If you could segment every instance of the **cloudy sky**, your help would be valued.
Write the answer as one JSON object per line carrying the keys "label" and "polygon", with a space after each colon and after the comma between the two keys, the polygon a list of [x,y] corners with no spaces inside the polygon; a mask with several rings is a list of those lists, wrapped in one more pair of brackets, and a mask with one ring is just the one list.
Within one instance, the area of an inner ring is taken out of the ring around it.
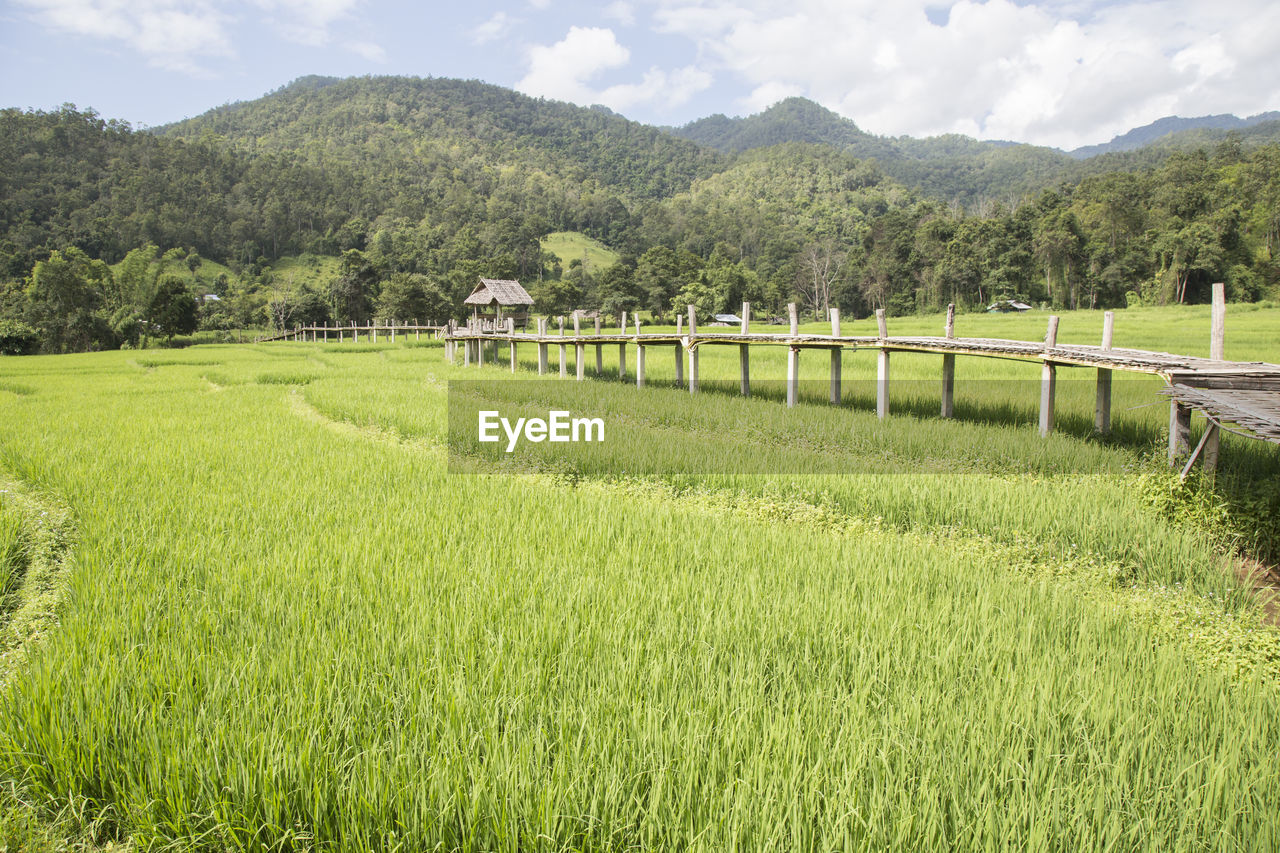
{"label": "cloudy sky", "polygon": [[532,0],[419,3],[390,0],[0,0],[0,105],[49,109],[67,101],[139,125],[156,125],[198,114],[221,103],[255,98],[304,74],[346,75],[383,74],[475,78],[535,95],[583,104],[604,104],[631,118],[653,124],[680,124],[713,113],[750,115],[789,95],[807,96],[878,134],[921,136],[949,132],[1070,148],[1098,142],[1162,116],[1231,113],[1243,116],[1280,108],[1280,4],[1272,0],[960,0],[607,0],[597,3]]}

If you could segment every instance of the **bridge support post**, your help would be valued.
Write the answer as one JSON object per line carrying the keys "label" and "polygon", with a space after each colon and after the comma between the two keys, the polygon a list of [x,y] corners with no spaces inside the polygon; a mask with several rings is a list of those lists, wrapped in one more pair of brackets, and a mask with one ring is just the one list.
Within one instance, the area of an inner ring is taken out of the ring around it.
{"label": "bridge support post", "polygon": [[1040,406],[1039,417],[1039,433],[1043,438],[1053,433],[1055,418],[1056,374],[1056,366],[1046,361],[1042,367]]}
{"label": "bridge support post", "polygon": [[1215,479],[1220,445],[1220,431],[1217,423],[1211,421],[1206,424],[1206,434],[1204,438],[1205,444],[1201,461],[1203,473],[1211,480]]}
{"label": "bridge support post", "polygon": [[1169,466],[1174,467],[1179,456],[1190,451],[1190,439],[1191,407],[1171,401],[1168,452]]}
{"label": "bridge support post", "polygon": [[537,319],[537,333],[540,339],[537,345],[538,353],[538,371],[539,375],[546,375],[548,368],[548,345],[545,340],[541,340],[546,334],[546,318],[542,317]]}
{"label": "bridge support post", "polygon": [[1049,318],[1045,342],[1045,359],[1042,369],[1039,423],[1039,432],[1042,437],[1050,435],[1054,428],[1056,393],[1056,366],[1048,360],[1050,350],[1056,347],[1056,337],[1060,318],[1052,314]]}
{"label": "bridge support post", "polygon": [[[941,418],[954,418],[954,390],[955,354],[944,354],[942,366],[942,387]],[[945,338],[950,339],[954,338],[954,325],[955,305],[952,303],[948,305],[945,332]]]}
{"label": "bridge support post", "polygon": [[[1112,370],[1107,368],[1098,368],[1097,373],[1097,386],[1095,412],[1095,430],[1102,435],[1108,435],[1111,430],[1112,386]],[[1111,351],[1114,327],[1114,312],[1109,311],[1104,313],[1104,321],[1101,346],[1102,351]]]}
{"label": "bridge support post", "polygon": [[877,398],[876,407],[877,417],[883,420],[889,415],[890,403],[889,393],[890,371],[890,354],[888,350],[882,349],[878,351],[877,370]]}
{"label": "bridge support post", "polygon": [[585,345],[581,342],[580,311],[573,312],[573,321],[575,342],[575,368],[576,380],[583,381],[585,377]]}
{"label": "bridge support post", "polygon": [[[750,396],[750,367],[749,344],[739,344],[740,366],[740,393],[744,396]],[[749,334],[750,310],[750,303],[744,301],[742,304],[740,333],[744,335]]]}
{"label": "bridge support post", "polygon": [[[838,346],[832,348],[830,354],[830,402],[834,405],[841,404],[842,380],[842,349]],[[832,336],[837,339],[841,334],[840,313],[838,308],[829,308],[832,331]]]}
{"label": "bridge support post", "polygon": [[[799,348],[794,345],[789,346],[786,387],[786,406],[795,407],[798,402],[799,368]],[[793,337],[798,336],[798,317],[796,303],[788,303],[789,325],[789,334]]]}
{"label": "bridge support post", "polygon": [[796,407],[798,400],[799,366],[799,348],[792,346],[788,349],[786,395],[786,406],[791,407]]}
{"label": "bridge support post", "polygon": [[510,367],[512,374],[516,373],[518,364],[517,355],[517,344],[514,338],[514,319],[508,317],[507,332],[511,337],[509,344]]}
{"label": "bridge support post", "polygon": [[645,386],[645,346],[638,344],[637,349],[636,378],[636,382],[637,388],[641,388]]}
{"label": "bridge support post", "polygon": [[699,392],[699,351],[694,344],[694,338],[696,334],[696,309],[691,304],[688,308],[689,330],[689,390],[693,395]]}
{"label": "bridge support post", "polygon": [[[1225,360],[1225,291],[1224,284],[1219,282],[1212,285],[1210,358],[1219,361]],[[1207,433],[1202,460],[1202,470],[1210,480],[1215,479],[1220,447],[1220,432],[1216,423],[1210,422],[1206,426]]]}
{"label": "bridge support post", "polygon": [[674,344],[675,366],[675,381],[677,385],[682,385],[684,381],[683,375],[684,373],[684,354],[682,344],[678,343]]}
{"label": "bridge support post", "polygon": [[[619,378],[625,381],[626,375],[626,344],[623,342],[619,344]],[[627,326],[627,312],[623,311],[620,316],[620,328],[625,335]],[[638,317],[637,320],[637,335],[639,334],[638,329]]]}
{"label": "bridge support post", "polygon": [[887,348],[887,320],[884,308],[876,309],[877,328],[880,341],[877,363],[877,417],[882,420],[888,417],[889,411],[890,353]]}
{"label": "bridge support post", "polygon": [[[600,376],[603,372],[603,345],[598,342],[595,346],[595,375]],[[595,320],[595,334],[597,337],[601,335],[601,319],[598,314]],[[625,333],[625,326],[622,331]]]}

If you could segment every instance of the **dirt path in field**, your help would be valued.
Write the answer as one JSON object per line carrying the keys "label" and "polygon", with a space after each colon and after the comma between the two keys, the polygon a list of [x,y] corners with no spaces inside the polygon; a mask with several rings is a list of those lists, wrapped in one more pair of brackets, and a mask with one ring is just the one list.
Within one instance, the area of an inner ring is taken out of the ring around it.
{"label": "dirt path in field", "polygon": [[69,554],[75,538],[75,527],[71,513],[67,506],[47,492],[43,493],[27,487],[14,478],[0,477],[0,491],[17,509],[23,519],[27,555],[10,602],[10,609],[0,614],[0,689],[23,664],[30,651],[58,625],[58,612],[65,594],[70,567]]}

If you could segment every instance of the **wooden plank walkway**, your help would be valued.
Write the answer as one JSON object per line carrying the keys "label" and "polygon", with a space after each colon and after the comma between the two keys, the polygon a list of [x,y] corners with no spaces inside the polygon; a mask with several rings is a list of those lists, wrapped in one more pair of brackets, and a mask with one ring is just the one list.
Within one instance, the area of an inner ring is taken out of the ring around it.
{"label": "wooden plank walkway", "polygon": [[1253,390],[1198,388],[1182,384],[1175,384],[1160,391],[1179,403],[1200,410],[1224,425],[1230,425],[1249,432],[1260,439],[1280,444],[1280,392],[1267,390]]}
{"label": "wooden plank walkway", "polygon": [[[455,361],[457,344],[463,344],[463,364],[482,363],[485,344],[492,344],[495,364],[499,342],[509,344],[511,371],[517,370],[516,346],[524,342],[538,345],[538,374],[548,373],[548,346],[559,346],[559,376],[567,375],[567,347],[575,347],[577,379],[585,379],[585,347],[596,347],[596,374],[602,373],[602,347],[619,346],[619,376],[627,378],[627,346],[636,347],[636,385],[645,385],[646,350],[652,347],[670,348],[675,358],[676,381],[697,394],[699,386],[698,349],[709,345],[738,346],[740,354],[740,386],[742,395],[750,395],[749,351],[752,346],[787,346],[787,406],[798,404],[799,354],[806,349],[831,351],[831,403],[840,402],[840,352],[865,348],[877,352],[877,413],[882,419],[889,414],[890,356],[896,352],[933,353],[943,355],[941,417],[954,415],[954,358],[958,355],[1031,361],[1042,364],[1039,428],[1042,436],[1053,432],[1057,368],[1088,367],[1097,370],[1096,430],[1104,435],[1111,430],[1111,372],[1120,371],[1159,376],[1168,383],[1171,397],[1169,456],[1171,466],[1190,451],[1190,419],[1193,408],[1205,414],[1210,423],[1183,472],[1204,452],[1202,463],[1209,472],[1216,466],[1219,420],[1231,422],[1256,437],[1280,443],[1280,365],[1261,362],[1232,362],[1222,358],[1222,334],[1225,303],[1221,286],[1215,286],[1210,358],[1112,347],[1114,313],[1105,312],[1103,337],[1100,345],[1061,345],[1056,342],[1058,318],[1050,315],[1044,342],[954,337],[954,307],[949,308],[945,336],[889,336],[884,311],[877,311],[878,336],[841,335],[839,312],[831,310],[832,334],[798,333],[797,306],[789,304],[790,328],[787,334],[749,331],[750,304],[743,303],[741,328],[737,331],[698,333],[694,308],[689,308],[687,330],[679,316],[675,332],[642,332],[636,319],[634,330],[603,334],[597,318],[594,331],[584,333],[575,314],[572,333],[566,333],[564,318],[560,318],[558,334],[547,334],[547,318],[540,319],[535,332],[516,332],[512,324],[501,330],[449,327],[444,334],[446,360]],[[620,330],[629,330],[626,313],[621,316]]]}
{"label": "wooden plank walkway", "polygon": [[1058,345],[1048,348],[1042,343],[999,339],[896,336],[881,338],[870,336],[793,335],[769,333],[699,333],[695,334],[657,333],[557,334],[478,332],[460,328],[450,333],[450,341],[474,340],[561,345],[629,344],[634,346],[679,345],[688,352],[708,345],[770,345],[804,349],[858,349],[982,356],[1074,366],[1102,368],[1155,375],[1195,387],[1222,387],[1216,383],[1237,383],[1253,387],[1274,387],[1280,391],[1280,365],[1258,362],[1233,362],[1166,353],[1085,345]]}
{"label": "wooden plank walkway", "polygon": [[335,325],[299,325],[292,329],[265,336],[255,337],[255,343],[261,343],[284,340],[297,341],[347,341],[358,342],[362,334],[370,341],[377,342],[379,331],[393,342],[397,333],[404,334],[413,333],[418,339],[423,331],[439,337],[449,329],[448,325],[431,323],[427,324],[407,323],[392,320],[357,326],[354,322],[349,326]]}

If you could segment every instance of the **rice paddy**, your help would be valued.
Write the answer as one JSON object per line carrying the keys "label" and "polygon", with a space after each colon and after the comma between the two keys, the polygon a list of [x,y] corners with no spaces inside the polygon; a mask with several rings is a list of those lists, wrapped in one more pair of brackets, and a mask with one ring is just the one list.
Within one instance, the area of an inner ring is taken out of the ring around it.
{"label": "rice paddy", "polygon": [[[1266,523],[1280,514],[1276,449],[1228,435],[1217,486],[1176,487],[1161,460],[1166,411],[1147,380],[1117,381],[1114,437],[1092,437],[1092,383],[1061,383],[1057,435],[1036,436],[1033,365],[960,359],[955,422],[935,419],[937,357],[895,358],[894,416],[881,423],[861,385],[874,375],[874,357],[847,353],[845,405],[825,404],[826,356],[801,361],[812,390],[790,411],[763,380],[784,375],[785,350],[753,350],[753,398],[736,397],[736,350],[703,350],[701,395],[670,387],[675,359],[650,358],[648,388],[617,383],[616,348],[608,346],[605,382],[512,382],[509,368],[446,366],[440,347],[410,340],[393,345],[279,344],[0,360],[0,478],[14,487],[0,496],[0,564],[26,586],[32,532],[47,529],[42,594],[57,623],[44,625],[0,686],[0,802],[94,844],[121,840],[140,849],[402,850],[1273,849],[1280,845],[1280,637],[1232,573],[1233,559],[1275,547]],[[603,416],[616,438],[588,451],[545,446],[517,462],[451,451],[451,420],[485,406],[544,412],[551,403]],[[1121,313],[1116,344],[1197,353],[1208,320],[1191,311]],[[1275,309],[1229,316],[1228,357],[1280,360]],[[1043,319],[964,317],[959,333],[1036,338]],[[1100,316],[1066,314],[1058,340],[1093,340]],[[3,821],[9,846],[35,842]],[[518,352],[529,380],[537,352]]]}

